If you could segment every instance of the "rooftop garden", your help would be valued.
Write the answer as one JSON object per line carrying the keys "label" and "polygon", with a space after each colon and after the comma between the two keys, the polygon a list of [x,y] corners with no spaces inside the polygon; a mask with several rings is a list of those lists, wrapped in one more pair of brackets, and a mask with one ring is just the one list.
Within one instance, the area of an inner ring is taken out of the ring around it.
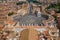
{"label": "rooftop garden", "polygon": [[48,11],[50,9],[54,9],[56,13],[60,13],[60,4],[53,4],[49,5],[46,9]]}

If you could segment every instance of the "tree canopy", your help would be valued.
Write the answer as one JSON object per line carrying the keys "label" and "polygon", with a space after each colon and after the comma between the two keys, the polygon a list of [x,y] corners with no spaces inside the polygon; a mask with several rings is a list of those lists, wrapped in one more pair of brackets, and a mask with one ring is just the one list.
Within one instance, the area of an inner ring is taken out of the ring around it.
{"label": "tree canopy", "polygon": [[13,15],[15,13],[13,12],[9,12],[8,15],[9,16]]}
{"label": "tree canopy", "polygon": [[38,1],[36,0],[27,0],[29,3],[34,1]]}
{"label": "tree canopy", "polygon": [[26,2],[20,1],[15,4],[17,5],[22,5],[23,3],[27,3]]}
{"label": "tree canopy", "polygon": [[54,12],[60,13],[60,4],[53,4],[49,5],[46,9],[46,10],[53,9],[56,11]]}

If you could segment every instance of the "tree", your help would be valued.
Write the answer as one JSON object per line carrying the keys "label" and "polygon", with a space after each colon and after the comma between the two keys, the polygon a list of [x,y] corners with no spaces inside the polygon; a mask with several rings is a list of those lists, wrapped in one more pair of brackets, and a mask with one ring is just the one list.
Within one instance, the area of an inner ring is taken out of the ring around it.
{"label": "tree", "polygon": [[20,1],[15,4],[17,5],[22,5],[23,3],[27,3],[26,2]]}
{"label": "tree", "polygon": [[60,4],[53,4],[49,5],[46,9],[48,11],[50,9],[54,9],[56,13],[60,13]]}
{"label": "tree", "polygon": [[13,12],[9,12],[8,15],[9,16],[13,15],[15,13]]}
{"label": "tree", "polygon": [[26,0],[30,3],[34,1],[38,1],[36,0]]}

